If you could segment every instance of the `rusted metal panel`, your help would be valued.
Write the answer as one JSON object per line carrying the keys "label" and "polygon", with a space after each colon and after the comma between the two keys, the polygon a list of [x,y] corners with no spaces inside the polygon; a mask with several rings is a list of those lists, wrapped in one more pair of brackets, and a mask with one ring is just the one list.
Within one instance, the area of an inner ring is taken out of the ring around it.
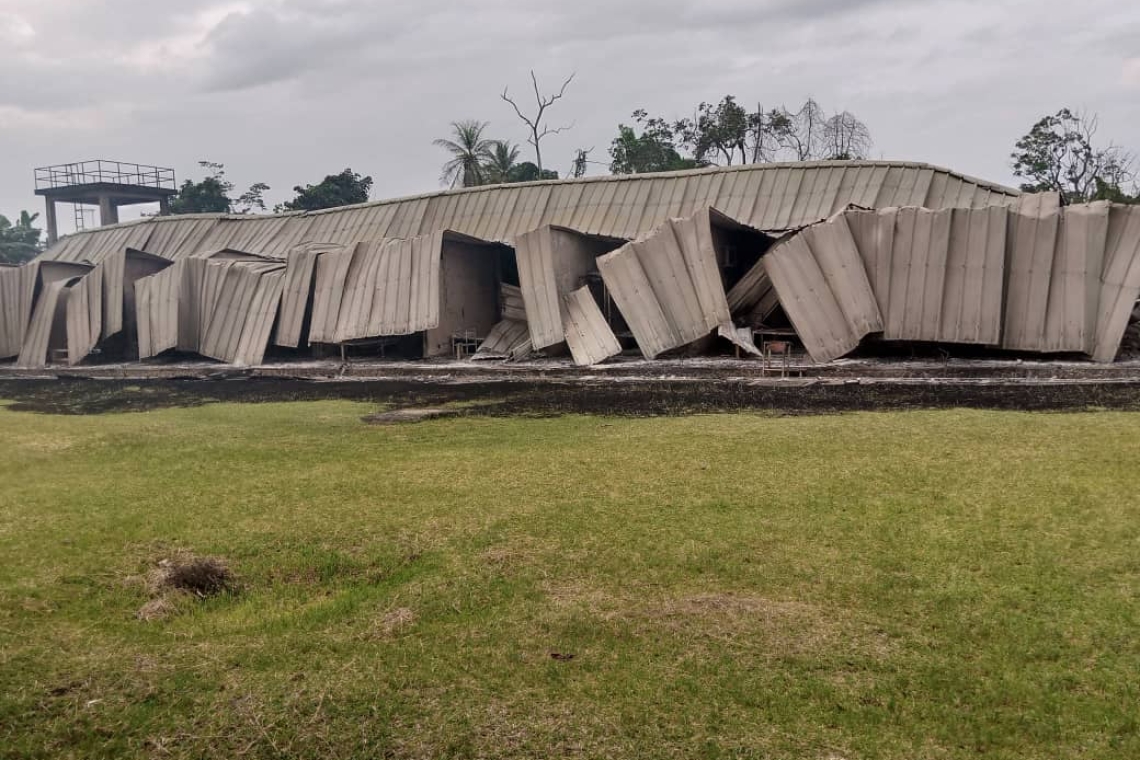
{"label": "rusted metal panel", "polygon": [[583,366],[597,364],[621,352],[621,346],[604,317],[588,287],[583,287],[566,294],[562,299],[562,329],[576,365]]}

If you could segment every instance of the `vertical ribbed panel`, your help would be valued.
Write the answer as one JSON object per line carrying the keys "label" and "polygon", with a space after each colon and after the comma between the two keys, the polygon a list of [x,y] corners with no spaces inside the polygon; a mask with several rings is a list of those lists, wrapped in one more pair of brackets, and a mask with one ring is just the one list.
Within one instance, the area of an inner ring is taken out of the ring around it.
{"label": "vertical ribbed panel", "polygon": [[597,364],[621,352],[621,346],[604,317],[593,296],[586,286],[563,296],[563,329],[566,341],[576,364],[582,366]]}

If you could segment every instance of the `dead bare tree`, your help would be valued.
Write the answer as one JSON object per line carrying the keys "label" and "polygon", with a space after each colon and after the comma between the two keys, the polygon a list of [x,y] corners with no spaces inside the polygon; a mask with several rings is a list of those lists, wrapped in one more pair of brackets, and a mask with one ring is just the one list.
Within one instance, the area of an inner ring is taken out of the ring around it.
{"label": "dead bare tree", "polygon": [[509,95],[506,87],[500,97],[513,107],[517,115],[526,125],[532,134],[527,140],[534,148],[536,152],[536,163],[541,179],[543,167],[540,143],[542,138],[568,130],[574,126],[573,122],[569,125],[556,128],[551,128],[544,126],[543,121],[549,107],[562,98],[567,87],[575,77],[576,73],[572,73],[563,83],[560,89],[556,94],[545,96],[541,95],[535,72],[530,70],[536,101],[536,111],[532,117],[525,115],[514,100]]}
{"label": "dead bare tree", "polygon": [[873,144],[869,130],[861,121],[847,110],[828,118],[823,129],[825,158],[831,160],[858,160],[866,158]]}

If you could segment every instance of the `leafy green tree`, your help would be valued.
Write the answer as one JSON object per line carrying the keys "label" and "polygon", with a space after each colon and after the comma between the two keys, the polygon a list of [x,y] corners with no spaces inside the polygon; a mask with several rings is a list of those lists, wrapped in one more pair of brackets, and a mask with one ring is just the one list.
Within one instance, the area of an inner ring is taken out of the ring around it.
{"label": "leafy green tree", "polygon": [[42,249],[40,240],[41,230],[33,226],[39,214],[22,211],[15,225],[6,217],[0,214],[0,263],[9,264],[20,264],[34,258]]}
{"label": "leafy green tree", "polygon": [[267,211],[263,193],[271,188],[267,184],[258,182],[254,184],[232,204],[233,210],[242,214],[259,212],[263,212]]}
{"label": "leafy green tree", "polygon": [[542,180],[555,180],[559,178],[558,173],[553,170],[541,169],[533,162],[527,161],[515,165],[511,170],[508,176],[508,182],[514,183],[521,182],[528,182]]}
{"label": "leafy green tree", "polygon": [[482,168],[483,178],[487,184],[498,184],[511,182],[512,173],[517,170],[517,161],[520,151],[518,147],[506,141],[494,140],[491,144],[490,156]]}
{"label": "leafy green tree", "polygon": [[752,124],[751,115],[730,96],[726,96],[718,105],[703,102],[698,106],[695,118],[678,120],[673,130],[681,137],[681,143],[690,149],[698,162],[733,164],[737,159],[741,163],[746,163],[748,158],[748,140]]}
{"label": "leafy green tree", "polygon": [[641,134],[637,133],[634,128],[623,124],[619,125],[619,134],[613,141],[609,150],[612,159],[610,169],[613,174],[632,174],[660,172],[694,168],[702,165],[697,159],[682,158],[677,149],[674,127],[661,118],[649,117],[644,109],[633,111],[632,117],[641,129]]}
{"label": "leafy green tree", "polygon": [[171,199],[169,211],[173,214],[219,213],[249,213],[266,209],[263,197],[264,192],[270,189],[265,183],[255,183],[235,201],[230,196],[234,189],[233,185],[226,177],[224,164],[201,160],[198,165],[209,173],[199,183],[188,179],[181,184],[178,195]]}
{"label": "leafy green tree", "polygon": [[362,176],[347,168],[338,174],[326,176],[322,182],[316,185],[296,186],[292,189],[297,194],[294,199],[281,205],[278,209],[290,211],[318,210],[368,202],[373,180],[370,176]]}
{"label": "leafy green tree", "polygon": [[229,194],[233,189],[233,185],[226,178],[223,164],[200,160],[199,166],[208,171],[207,177],[198,182],[187,179],[181,185],[177,196],[173,197],[170,202],[170,210],[171,214],[228,213],[232,207]]}
{"label": "leafy green tree", "polygon": [[470,187],[485,184],[484,167],[494,159],[495,142],[483,136],[488,123],[475,120],[465,120],[451,123],[453,139],[434,139],[433,144],[448,151],[451,157],[443,166],[441,181],[452,187]]}
{"label": "leafy green tree", "polygon": [[1026,180],[1020,187],[1027,192],[1056,191],[1072,203],[1103,199],[1137,202],[1124,188],[1136,179],[1133,169],[1135,161],[1132,154],[1113,144],[1101,148],[1094,144],[1098,126],[1097,116],[1076,113],[1067,108],[1063,108],[1055,114],[1041,118],[1015,145],[1011,158],[1014,175]]}

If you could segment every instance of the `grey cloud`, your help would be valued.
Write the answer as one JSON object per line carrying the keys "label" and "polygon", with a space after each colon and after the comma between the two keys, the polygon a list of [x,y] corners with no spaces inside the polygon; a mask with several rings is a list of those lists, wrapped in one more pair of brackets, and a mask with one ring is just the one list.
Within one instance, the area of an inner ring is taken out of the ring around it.
{"label": "grey cloud", "polygon": [[[485,0],[478,4],[433,0],[183,0],[174,5],[153,0],[37,0],[19,3],[19,14],[42,35],[36,45],[7,49],[0,59],[0,140],[16,169],[0,175],[0,213],[35,205],[27,179],[33,165],[99,154],[171,165],[194,177],[198,158],[224,161],[236,185],[267,181],[274,201],[287,197],[289,188],[348,166],[375,176],[377,197],[435,190],[442,156],[431,144],[456,118],[488,119],[492,135],[522,143],[525,133],[498,95],[505,85],[522,95],[532,67],[546,84],[577,70],[577,78],[550,118],[577,126],[543,145],[553,167],[565,172],[574,148],[594,146],[593,158],[603,162],[617,124],[638,106],[671,117],[686,115],[696,103],[733,93],[746,102],[795,105],[811,94],[830,108],[849,108],[868,123],[883,157],[927,160],[1009,183],[1008,156],[1013,141],[1041,114],[1068,104],[1101,112],[1102,134],[1138,149],[1140,68],[1126,61],[1140,57],[1140,7],[1114,0],[1004,0],[1000,3],[971,0],[592,0]],[[78,119],[64,135],[39,126],[54,119]],[[14,109],[28,117],[3,121]]]}

